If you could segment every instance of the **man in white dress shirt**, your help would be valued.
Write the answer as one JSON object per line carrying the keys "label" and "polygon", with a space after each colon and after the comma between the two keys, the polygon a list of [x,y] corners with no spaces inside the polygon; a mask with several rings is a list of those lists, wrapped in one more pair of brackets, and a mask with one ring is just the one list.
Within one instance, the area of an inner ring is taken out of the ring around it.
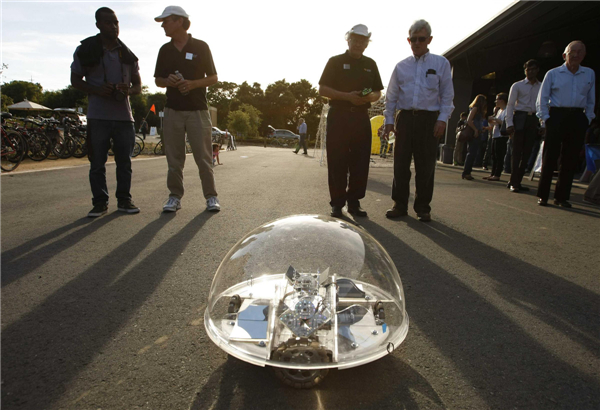
{"label": "man in white dress shirt", "polygon": [[578,161],[578,155],[583,145],[586,129],[595,117],[594,111],[595,99],[595,74],[593,70],[580,65],[586,54],[585,45],[580,41],[572,41],[566,48],[563,54],[564,64],[547,72],[543,81],[536,103],[537,114],[542,124],[546,129],[546,136],[543,151],[542,171],[538,187],[538,204],[546,207],[550,191],[553,174],[560,156],[559,174],[554,195],[554,204],[568,208],[572,207],[569,201],[573,177]]}
{"label": "man in white dress shirt", "polygon": [[538,133],[538,120],[536,116],[536,101],[541,85],[537,78],[539,71],[539,63],[535,60],[529,60],[524,65],[526,79],[514,83],[511,87],[506,112],[506,122],[507,130],[512,137],[512,170],[509,184],[508,185],[511,191],[516,193],[529,190],[529,188],[521,186],[521,184],[526,167]]}
{"label": "man in white dress shirt", "polygon": [[396,141],[394,149],[394,178],[392,190],[393,207],[386,212],[387,218],[395,218],[407,215],[411,173],[410,167],[413,156],[415,164],[415,180],[416,190],[414,204],[414,209],[420,221],[427,222],[431,220],[430,205],[433,195],[435,166],[439,138],[444,135],[447,122],[454,108],[453,103],[454,92],[451,75],[451,66],[446,58],[430,53],[428,47],[432,40],[430,24],[424,20],[418,20],[410,27],[408,42],[412,48],[413,55],[399,62],[393,71],[387,90],[385,112],[385,136],[395,129]]}

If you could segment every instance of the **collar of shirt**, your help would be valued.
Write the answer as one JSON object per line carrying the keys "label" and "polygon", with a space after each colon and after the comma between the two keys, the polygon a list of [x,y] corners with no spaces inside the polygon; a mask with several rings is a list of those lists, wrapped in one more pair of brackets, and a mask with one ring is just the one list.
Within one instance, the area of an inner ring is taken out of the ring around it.
{"label": "collar of shirt", "polygon": [[528,84],[535,85],[539,83],[541,82],[536,78],[533,82],[528,80],[526,77],[523,81],[524,83]]}
{"label": "collar of shirt", "polygon": [[566,61],[564,64],[559,67],[559,72],[562,73],[568,72],[574,75],[580,74],[584,72],[581,65],[579,65],[578,69],[575,73],[571,73],[571,72],[566,65]]}
{"label": "collar of shirt", "polygon": [[428,50],[426,53],[421,56],[416,56],[413,54],[412,56],[415,62],[417,62],[422,58],[424,63],[425,62],[426,62],[428,55],[429,57],[430,52]]}

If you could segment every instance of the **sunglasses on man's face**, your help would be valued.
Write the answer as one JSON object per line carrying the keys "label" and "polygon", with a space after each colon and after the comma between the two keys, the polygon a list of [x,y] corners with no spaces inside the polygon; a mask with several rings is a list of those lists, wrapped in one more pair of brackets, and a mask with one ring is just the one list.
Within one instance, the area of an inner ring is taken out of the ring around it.
{"label": "sunglasses on man's face", "polygon": [[412,43],[420,42],[422,43],[427,41],[429,37],[426,37],[422,36],[420,37],[410,37],[409,40]]}

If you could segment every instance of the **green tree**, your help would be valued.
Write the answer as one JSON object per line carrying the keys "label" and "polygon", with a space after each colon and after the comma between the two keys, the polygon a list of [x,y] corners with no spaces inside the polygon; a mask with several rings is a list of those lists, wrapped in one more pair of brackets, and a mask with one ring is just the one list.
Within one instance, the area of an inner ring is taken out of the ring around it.
{"label": "green tree", "polygon": [[222,129],[226,128],[228,115],[231,109],[230,106],[238,88],[237,84],[230,82],[220,82],[220,81],[207,88],[207,101],[210,106],[217,108],[217,126]]}
{"label": "green tree", "polygon": [[8,110],[7,106],[14,104],[14,102],[11,97],[8,96],[2,93],[1,96],[1,111],[3,112],[7,112]]}
{"label": "green tree", "polygon": [[259,110],[255,107],[251,105],[247,104],[242,104],[239,110],[246,114],[248,118],[248,125],[247,136],[256,136],[258,132],[259,127],[261,123],[261,114]]}
{"label": "green tree", "polygon": [[136,124],[141,124],[142,119],[144,118],[149,108],[147,106],[148,86],[144,85],[142,87],[142,92],[139,94],[130,96],[130,105],[132,110],[132,114]]}
{"label": "green tree", "polygon": [[25,81],[14,80],[6,84],[2,85],[1,90],[2,94],[9,96],[12,100],[16,102],[20,102],[26,99],[33,102],[40,103],[42,98],[43,90],[42,86],[38,83],[33,83]]}
{"label": "green tree", "polygon": [[56,91],[45,91],[42,96],[41,100],[41,104],[51,108],[83,108],[84,113],[87,113],[88,98],[86,93],[73,87],[70,85],[63,89]]}
{"label": "green tree", "polygon": [[237,133],[244,135],[248,135],[250,131],[251,127],[251,122],[249,113],[239,110],[229,112],[227,122],[228,126],[227,128]]}

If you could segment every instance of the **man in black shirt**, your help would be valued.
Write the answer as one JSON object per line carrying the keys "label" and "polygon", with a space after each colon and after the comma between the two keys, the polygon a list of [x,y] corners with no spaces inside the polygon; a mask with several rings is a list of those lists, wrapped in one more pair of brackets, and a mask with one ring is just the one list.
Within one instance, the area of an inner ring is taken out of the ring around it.
{"label": "man in black shirt", "polygon": [[358,24],[345,34],[349,49],[343,54],[330,58],[319,81],[319,94],[331,100],[327,121],[326,147],[327,151],[328,177],[332,211],[330,216],[343,217],[342,208],[347,204],[349,213],[356,216],[367,216],[366,212],[361,208],[359,200],[365,196],[368,177],[371,147],[371,127],[368,111],[371,102],[375,102],[380,98],[383,87],[376,62],[362,54],[367,47],[371,34],[365,25]]}
{"label": "man in black shirt", "polygon": [[183,180],[183,171],[186,155],[186,133],[193,153],[194,159],[197,164],[208,211],[218,212],[220,208],[216,190],[212,164],[212,126],[206,99],[206,87],[216,83],[218,79],[211,52],[207,44],[194,38],[186,32],[190,25],[189,16],[180,6],[169,6],[155,20],[162,23],[165,35],[172,38],[171,42],[165,44],[160,48],[155,71],[155,82],[158,87],[167,88],[167,100],[165,108],[164,131],[163,140],[168,166],[167,186],[170,192],[169,198],[163,207],[164,212],[174,212],[181,208],[181,199],[184,193]]}

